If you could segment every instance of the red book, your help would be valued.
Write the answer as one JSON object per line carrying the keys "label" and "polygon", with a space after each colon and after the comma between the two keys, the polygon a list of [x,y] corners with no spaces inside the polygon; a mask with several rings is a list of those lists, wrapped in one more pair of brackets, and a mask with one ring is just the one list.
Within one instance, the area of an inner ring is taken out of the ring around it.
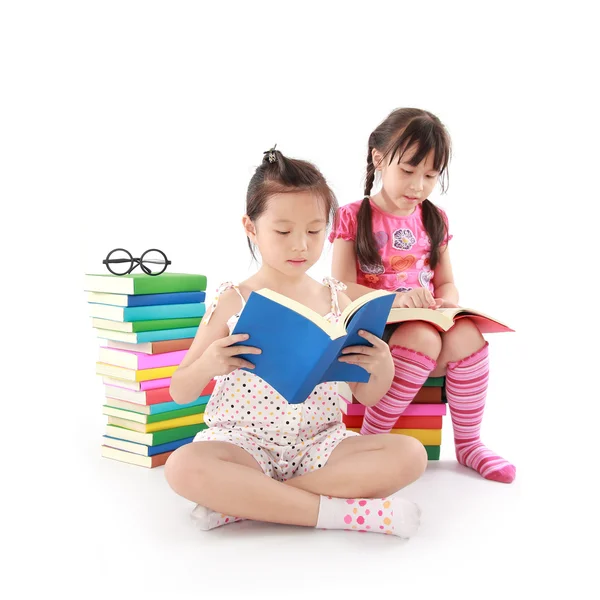
{"label": "red book", "polygon": [[[105,385],[105,396],[107,397],[143,405],[150,405],[173,401],[169,391],[169,387],[163,387],[155,389],[138,391],[130,390],[122,387],[110,385]],[[202,391],[200,396],[211,395],[214,390],[216,380],[212,379]]]}

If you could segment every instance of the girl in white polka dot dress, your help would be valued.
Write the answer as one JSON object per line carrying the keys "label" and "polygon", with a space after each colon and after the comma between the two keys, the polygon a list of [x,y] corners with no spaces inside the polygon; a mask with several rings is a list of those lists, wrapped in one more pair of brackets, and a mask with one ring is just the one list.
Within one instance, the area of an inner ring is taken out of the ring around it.
{"label": "girl in white polka dot dress", "polygon": [[[416,480],[424,471],[428,460],[423,445],[412,437],[391,434],[363,436],[345,429],[338,404],[337,382],[320,383],[303,403],[290,404],[267,383],[252,373],[252,363],[238,356],[261,353],[244,334],[231,335],[250,292],[267,287],[309,306],[330,321],[337,321],[350,300],[342,293],[346,286],[329,277],[321,284],[305,274],[321,257],[327,229],[338,203],[319,170],[308,162],[287,158],[274,148],[269,150],[250,181],[243,223],[252,253],[257,246],[263,262],[258,272],[238,286],[228,282],[220,286],[216,298],[204,317],[192,346],[171,380],[171,397],[181,405],[193,400],[214,376],[218,380],[205,413],[205,423],[210,426],[197,434],[193,442],[178,448],[169,458],[165,466],[166,479],[175,492],[198,504],[191,514],[202,529],[210,529],[233,521],[247,519],[328,529],[344,529],[392,534],[408,538],[418,529],[420,512],[414,504],[392,494]],[[349,383],[355,397],[368,407],[376,403],[390,388],[395,370],[388,345],[368,332],[360,333],[372,346],[349,347],[338,360],[359,365],[371,374],[368,383]],[[249,344],[232,346],[247,339]]]}

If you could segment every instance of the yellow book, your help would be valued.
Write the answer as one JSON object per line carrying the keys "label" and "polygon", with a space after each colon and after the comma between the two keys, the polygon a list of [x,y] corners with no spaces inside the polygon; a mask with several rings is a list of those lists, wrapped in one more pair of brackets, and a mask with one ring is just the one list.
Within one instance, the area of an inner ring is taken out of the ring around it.
{"label": "yellow book", "polygon": [[96,362],[96,375],[106,376],[127,381],[138,382],[171,377],[173,373],[177,370],[178,365],[138,370],[121,367],[100,362]]}
{"label": "yellow book", "polygon": [[108,416],[108,424],[117,426],[143,433],[150,433],[184,426],[204,423],[204,413],[184,417],[151,423],[141,423],[112,416]]}
{"label": "yellow book", "polygon": [[[416,438],[418,440],[424,445],[431,446],[440,446],[442,438],[442,430],[428,429],[392,429],[390,433],[395,434],[401,434]],[[348,430],[353,431],[360,432],[360,428],[347,428]]]}

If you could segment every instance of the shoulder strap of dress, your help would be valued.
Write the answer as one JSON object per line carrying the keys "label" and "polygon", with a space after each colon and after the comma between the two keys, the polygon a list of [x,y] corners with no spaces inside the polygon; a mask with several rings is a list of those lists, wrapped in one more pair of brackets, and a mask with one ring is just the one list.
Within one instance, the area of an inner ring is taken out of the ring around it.
{"label": "shoulder strap of dress", "polygon": [[214,299],[212,303],[205,313],[203,320],[204,324],[208,324],[213,313],[217,306],[220,296],[226,291],[230,289],[234,289],[240,297],[242,301],[242,309],[245,304],[245,300],[238,287],[231,282],[223,282],[218,288]]}
{"label": "shoulder strap of dress", "polygon": [[341,312],[339,305],[338,295],[338,291],[343,291],[347,289],[347,286],[343,283],[332,277],[325,277],[323,280],[323,284],[328,286],[330,288],[331,296],[331,312],[334,314],[339,316]]}

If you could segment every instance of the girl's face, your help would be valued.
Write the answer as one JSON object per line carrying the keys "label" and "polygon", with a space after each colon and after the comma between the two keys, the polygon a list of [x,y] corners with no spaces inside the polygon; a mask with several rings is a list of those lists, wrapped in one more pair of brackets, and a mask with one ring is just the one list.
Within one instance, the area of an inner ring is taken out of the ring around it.
{"label": "girl's face", "polygon": [[391,164],[387,164],[389,159],[387,157],[379,164],[383,155],[378,150],[373,149],[373,160],[377,170],[381,172],[382,182],[382,191],[395,206],[400,211],[410,214],[418,204],[427,199],[438,181],[440,173],[434,169],[434,153],[433,149],[416,168],[410,162],[417,149],[413,147],[406,150],[399,163],[396,155]]}
{"label": "girl's face", "polygon": [[315,264],[321,256],[325,240],[327,221],[324,201],[318,196],[309,191],[275,194],[268,199],[266,210],[254,223],[245,215],[244,220],[246,232],[251,241],[258,246],[263,263],[289,276],[303,274]]}

